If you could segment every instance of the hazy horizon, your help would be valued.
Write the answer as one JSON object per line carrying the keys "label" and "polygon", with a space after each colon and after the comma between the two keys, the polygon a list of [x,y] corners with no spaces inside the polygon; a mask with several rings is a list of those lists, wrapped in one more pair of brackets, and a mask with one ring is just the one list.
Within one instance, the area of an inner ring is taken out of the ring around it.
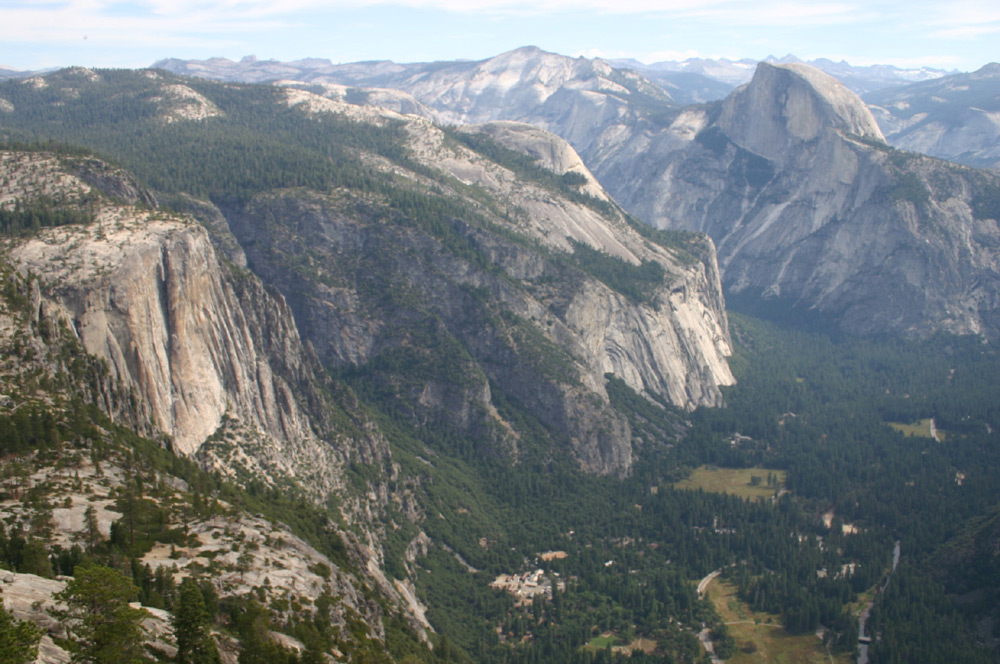
{"label": "hazy horizon", "polygon": [[67,0],[44,4],[15,0],[0,8],[0,65],[17,70],[39,70],[70,66],[144,68],[163,58],[198,59],[221,57],[237,60],[252,53],[262,60],[290,61],[317,57],[337,63],[388,59],[399,63],[453,60],[480,60],[530,44],[563,55],[637,60],[646,63],[693,58],[762,59],[790,54],[807,61],[822,58],[858,66],[881,64],[906,68],[929,67],[945,70],[973,71],[999,58],[993,46],[1000,31],[1000,8],[981,0],[943,4],[935,2],[779,2],[653,0],[604,0],[523,2],[519,0],[420,0],[328,2],[317,0],[176,1],[154,0]]}

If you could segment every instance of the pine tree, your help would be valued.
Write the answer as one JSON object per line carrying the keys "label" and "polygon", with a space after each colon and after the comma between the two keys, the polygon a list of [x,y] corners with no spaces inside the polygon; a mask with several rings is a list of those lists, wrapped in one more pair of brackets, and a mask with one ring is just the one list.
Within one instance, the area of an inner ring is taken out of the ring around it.
{"label": "pine tree", "polygon": [[44,544],[41,540],[34,538],[29,538],[23,550],[21,562],[17,570],[22,573],[31,574],[47,578],[52,578],[53,574],[53,570],[49,556]]}
{"label": "pine tree", "polygon": [[26,664],[35,660],[37,655],[38,645],[43,632],[30,622],[17,620],[5,608],[0,598],[0,662],[7,664]]}
{"label": "pine tree", "polygon": [[85,514],[85,524],[84,537],[88,553],[92,552],[100,542],[102,537],[99,528],[96,510],[93,505],[88,505]]}
{"label": "pine tree", "polygon": [[175,661],[179,664],[217,664],[220,660],[216,646],[208,630],[210,618],[202,593],[193,579],[187,577],[181,585],[179,601],[172,620],[178,650]]}
{"label": "pine tree", "polygon": [[237,624],[241,645],[241,649],[238,659],[239,664],[276,664],[285,654],[282,648],[272,640],[270,635],[271,623],[271,616],[267,609],[255,600],[251,599],[247,604],[243,613],[237,620]]}
{"label": "pine tree", "polygon": [[138,590],[129,579],[115,569],[97,565],[89,565],[76,567],[74,577],[62,592],[54,596],[68,606],[63,616],[73,637],[71,643],[71,662],[83,664],[131,664],[143,661],[141,656],[144,637],[141,621],[147,615],[144,610],[132,608],[128,603],[138,594]]}

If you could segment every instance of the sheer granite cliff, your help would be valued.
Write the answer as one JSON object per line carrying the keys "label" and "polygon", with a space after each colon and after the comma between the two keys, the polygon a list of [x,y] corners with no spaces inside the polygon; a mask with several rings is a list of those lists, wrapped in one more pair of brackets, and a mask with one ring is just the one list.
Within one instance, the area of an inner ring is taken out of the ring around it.
{"label": "sheer granite cliff", "polygon": [[918,337],[941,333],[1000,335],[1000,267],[997,197],[1000,185],[997,176],[887,147],[870,112],[857,97],[832,78],[802,65],[773,66],[761,63],[753,80],[719,104],[686,109],[662,132],[630,139],[600,164],[591,166],[628,209],[658,227],[697,230],[707,233],[716,241],[724,283],[732,292],[782,300],[795,307],[829,314],[847,331],[864,334],[899,334]]}
{"label": "sheer granite cliff", "polygon": [[[11,244],[9,258],[23,275],[34,277],[32,312],[40,327],[65,327],[91,355],[105,361],[114,388],[132,396],[125,402],[108,399],[104,406],[110,414],[151,434],[165,435],[179,454],[206,453],[226,474],[251,470],[273,481],[300,476],[315,494],[332,491],[343,486],[342,466],[351,456],[378,457],[385,453],[384,444],[364,438],[336,447],[320,442],[319,435],[332,433],[326,423],[305,412],[324,412],[314,407],[321,398],[310,351],[301,344],[291,313],[279,295],[268,293],[250,273],[220,261],[206,231],[190,218],[112,202],[82,179],[100,168],[105,175],[98,183],[117,198],[130,187],[128,177],[91,161],[65,166],[59,159],[45,154],[3,153],[2,158],[10,196],[23,195],[26,181],[47,182],[48,195],[99,200],[93,223],[50,228]],[[136,203],[153,200],[147,193],[136,190]],[[226,432],[242,444],[221,445]]]}

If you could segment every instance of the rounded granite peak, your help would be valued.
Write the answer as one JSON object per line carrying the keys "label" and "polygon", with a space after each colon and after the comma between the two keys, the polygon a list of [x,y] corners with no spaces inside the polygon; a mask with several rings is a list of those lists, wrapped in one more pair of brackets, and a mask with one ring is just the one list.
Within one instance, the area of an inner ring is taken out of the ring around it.
{"label": "rounded granite peak", "polygon": [[870,110],[857,95],[833,77],[811,66],[800,63],[775,64],[763,62],[758,65],[752,80],[732,93],[725,101],[719,123],[724,132],[737,144],[766,158],[781,160],[797,145],[819,138],[821,134],[831,130],[882,142],[884,138]]}
{"label": "rounded granite peak", "polygon": [[987,77],[989,78],[1000,77],[1000,63],[996,62],[992,62],[985,65],[973,73],[973,75],[980,78]]}

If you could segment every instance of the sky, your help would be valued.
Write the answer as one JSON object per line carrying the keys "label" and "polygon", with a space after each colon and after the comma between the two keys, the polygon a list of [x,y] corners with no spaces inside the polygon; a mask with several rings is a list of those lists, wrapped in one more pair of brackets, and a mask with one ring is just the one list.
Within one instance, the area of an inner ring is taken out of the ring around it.
{"label": "sky", "polygon": [[370,60],[405,62],[484,59],[528,44],[568,56],[631,58],[647,63],[696,57],[758,60],[791,53],[805,60],[823,57],[856,65],[889,64],[907,68],[924,66],[968,72],[1000,59],[1000,3],[996,0],[927,1],[833,0],[794,2],[779,0],[96,0],[0,0],[0,65],[23,71],[68,66],[141,68],[167,57],[188,59],[255,57],[287,61],[310,57],[328,59],[336,63]]}

